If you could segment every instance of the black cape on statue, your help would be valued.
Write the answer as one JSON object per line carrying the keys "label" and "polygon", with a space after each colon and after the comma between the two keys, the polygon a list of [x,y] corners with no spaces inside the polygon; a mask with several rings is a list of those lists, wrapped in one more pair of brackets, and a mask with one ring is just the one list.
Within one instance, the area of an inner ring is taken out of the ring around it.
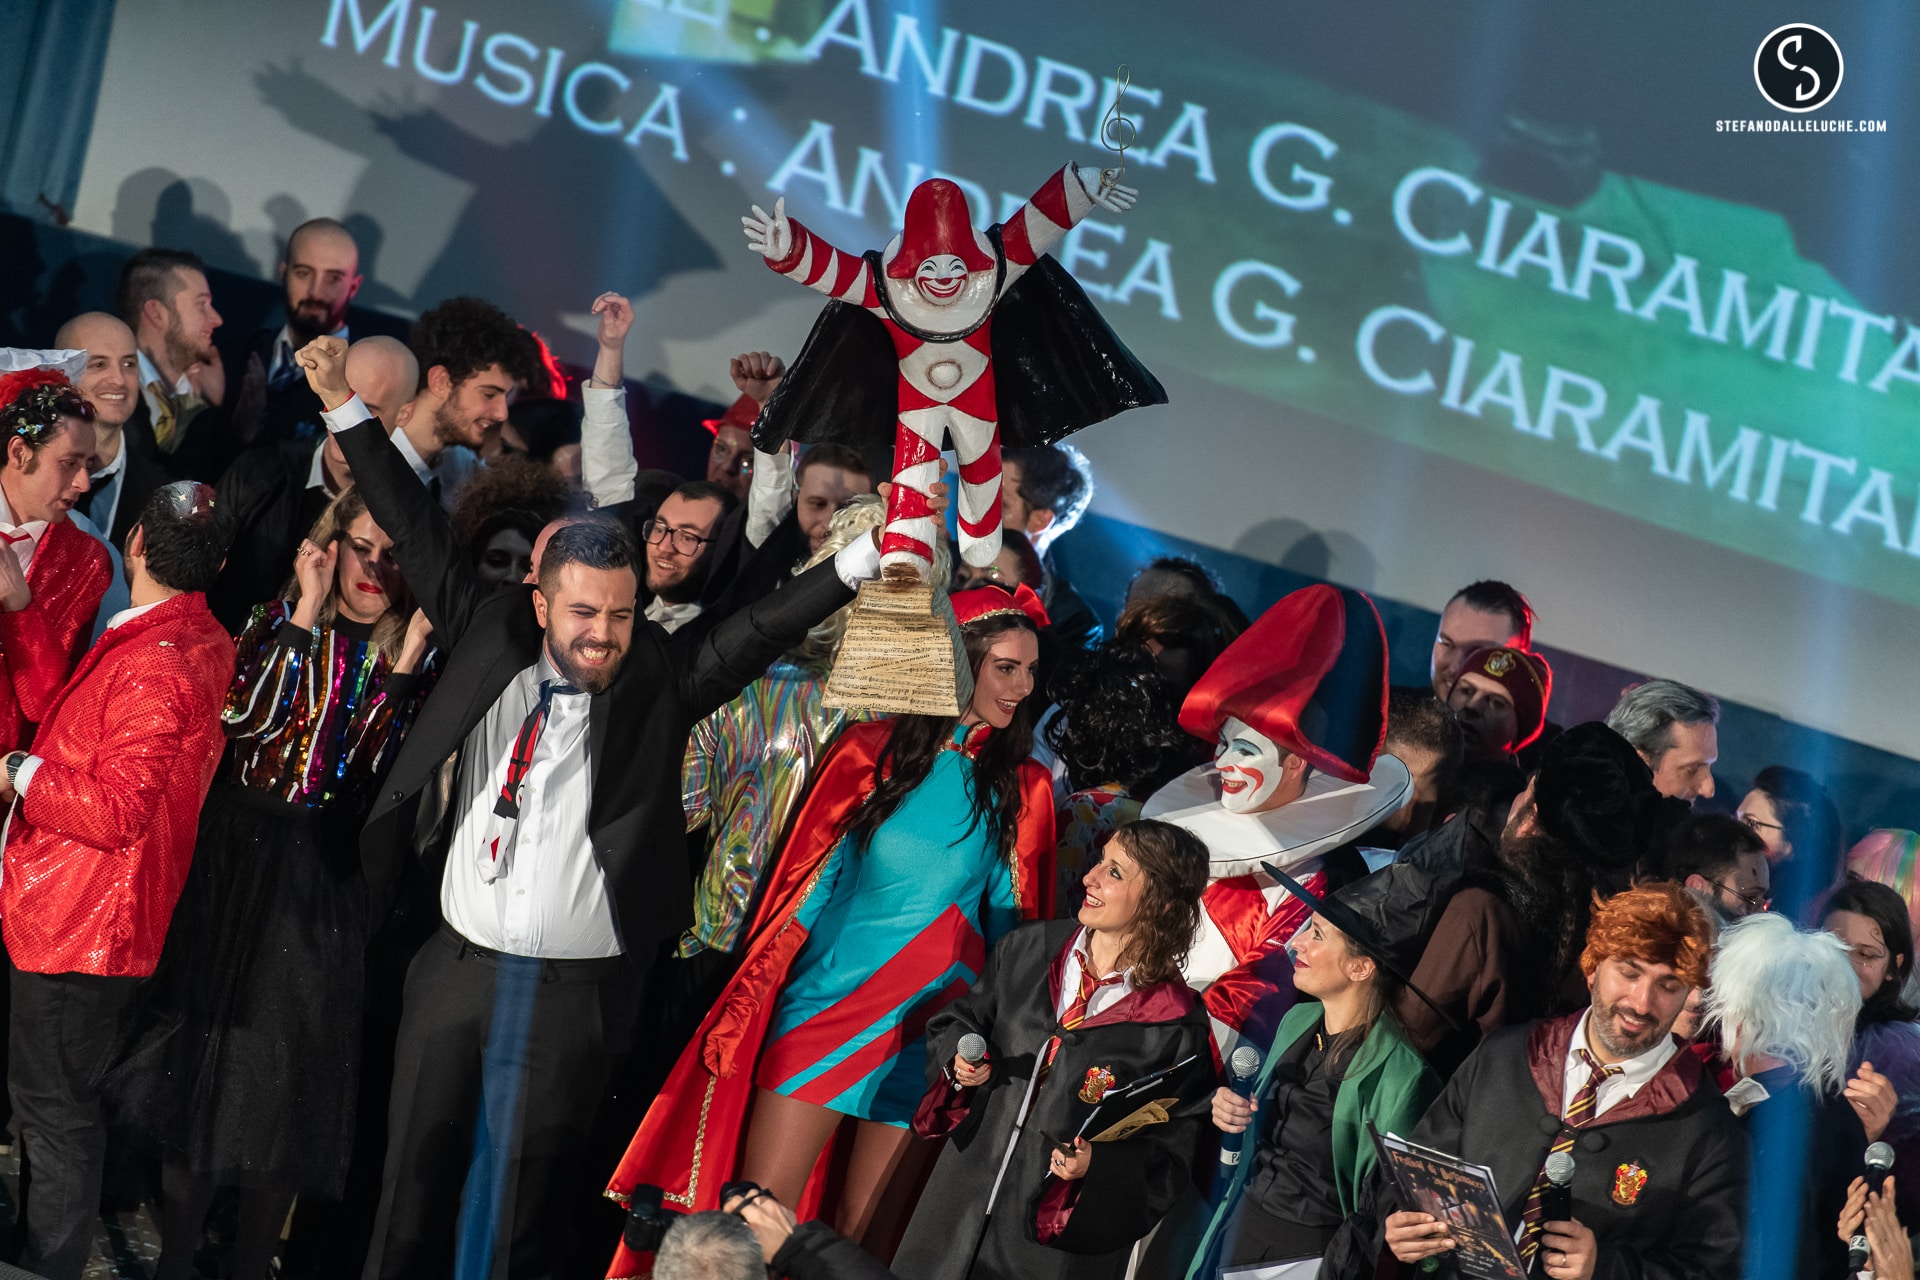
{"label": "black cape on statue", "polygon": [[[1157,378],[1128,350],[1078,284],[1051,255],[1044,254],[996,302],[988,316],[1001,445],[1010,448],[1053,443],[1085,427],[1143,405],[1167,403],[1168,396]],[[770,453],[790,439],[806,443],[839,443],[863,450],[891,450],[898,422],[899,358],[881,320],[862,307],[832,299],[823,310],[792,366],[763,408],[752,433],[756,448]],[[878,290],[887,287],[879,253],[865,254]],[[987,233],[1002,261],[999,225]]]}

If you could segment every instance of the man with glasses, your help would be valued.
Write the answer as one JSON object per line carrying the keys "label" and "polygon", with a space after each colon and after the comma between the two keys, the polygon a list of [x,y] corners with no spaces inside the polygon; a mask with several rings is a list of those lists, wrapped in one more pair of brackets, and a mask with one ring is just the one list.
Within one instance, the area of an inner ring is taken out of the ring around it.
{"label": "man with glasses", "polygon": [[1663,878],[1681,884],[1724,925],[1770,908],[1770,870],[1762,840],[1745,822],[1724,815],[1704,814],[1691,817],[1672,837],[1662,866]]}
{"label": "man with glasses", "polygon": [[729,491],[709,481],[692,481],[674,490],[661,504],[653,518],[642,523],[640,531],[645,544],[645,585],[652,598],[644,609],[645,617],[671,634],[702,613],[702,596],[711,568],[711,552],[718,526],[736,502]]}

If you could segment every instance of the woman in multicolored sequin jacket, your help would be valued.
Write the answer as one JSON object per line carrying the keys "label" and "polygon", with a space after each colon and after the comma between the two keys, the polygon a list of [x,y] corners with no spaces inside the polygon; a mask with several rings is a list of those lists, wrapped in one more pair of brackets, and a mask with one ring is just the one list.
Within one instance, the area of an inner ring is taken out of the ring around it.
{"label": "woman in multicolored sequin jacket", "polygon": [[286,598],[259,605],[239,639],[237,672],[222,714],[230,745],[202,814],[191,875],[173,923],[145,1025],[129,1064],[162,1095],[147,1100],[134,1112],[164,1148],[165,1227],[158,1277],[188,1277],[210,1197],[223,1184],[242,1187],[242,1217],[234,1274],[260,1275],[269,1261],[291,1197],[302,1190],[336,1197],[343,1189],[355,1129],[366,945],[371,931],[356,835],[377,787],[426,695],[429,632],[391,558],[390,543],[351,487],[331,504],[297,554]]}

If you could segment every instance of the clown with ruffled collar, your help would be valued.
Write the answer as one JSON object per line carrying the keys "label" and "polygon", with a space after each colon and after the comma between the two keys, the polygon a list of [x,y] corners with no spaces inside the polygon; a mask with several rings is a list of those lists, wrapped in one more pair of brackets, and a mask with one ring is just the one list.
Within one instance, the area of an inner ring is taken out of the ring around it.
{"label": "clown with ruffled collar", "polygon": [[1380,752],[1386,730],[1387,656],[1384,628],[1370,599],[1355,591],[1320,585],[1294,592],[1273,605],[1211,665],[1182,706],[1180,722],[1190,734],[1216,742],[1214,761],[1175,778],[1147,801],[1142,815],[1184,826],[1206,842],[1212,861],[1201,921],[1183,971],[1189,986],[1204,995],[1222,1062],[1243,1037],[1262,1047],[1295,997],[1286,943],[1312,912],[1260,869],[1265,861],[1280,866],[1315,894],[1328,891],[1325,858],[1403,806],[1412,786],[1402,761]]}

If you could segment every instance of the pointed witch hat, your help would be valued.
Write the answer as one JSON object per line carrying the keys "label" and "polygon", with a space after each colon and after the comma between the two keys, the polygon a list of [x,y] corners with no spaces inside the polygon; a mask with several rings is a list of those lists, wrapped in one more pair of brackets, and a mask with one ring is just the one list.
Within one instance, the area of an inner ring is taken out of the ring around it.
{"label": "pointed witch hat", "polygon": [[1391,863],[1332,894],[1318,895],[1271,862],[1262,867],[1280,885],[1328,921],[1402,985],[1429,1006],[1451,1030],[1461,1030],[1459,1021],[1410,980],[1446,904],[1447,896],[1432,893],[1428,877]]}

